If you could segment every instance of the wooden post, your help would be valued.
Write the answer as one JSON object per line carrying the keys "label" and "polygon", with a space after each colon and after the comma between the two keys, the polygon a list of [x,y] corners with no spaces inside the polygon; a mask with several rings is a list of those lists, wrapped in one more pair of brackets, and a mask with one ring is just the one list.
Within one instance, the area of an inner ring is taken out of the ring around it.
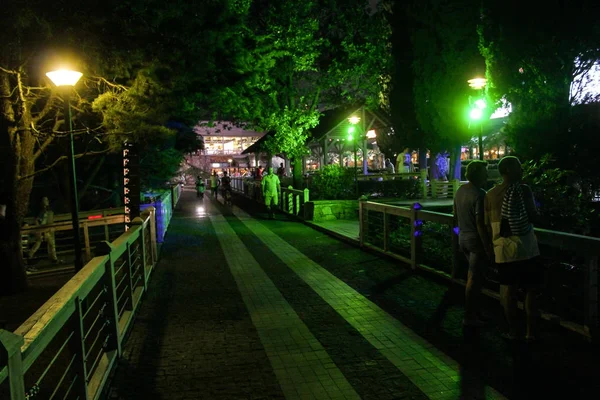
{"label": "wooden post", "polygon": [[585,281],[584,292],[585,290],[585,304],[584,327],[585,332],[593,339],[598,339],[594,337],[597,333],[599,325],[599,295],[598,286],[599,282],[598,271],[598,256],[588,256],[586,260]]}
{"label": "wooden post", "polygon": [[0,367],[6,365],[8,370],[8,384],[10,392],[10,400],[26,400],[24,381],[24,373],[22,365],[22,358],[21,347],[24,343],[24,338],[21,336],[5,330],[0,330]]}
{"label": "wooden post", "polygon": [[431,179],[430,181],[431,193],[431,197],[434,199],[438,197],[437,195],[438,187],[438,181],[435,179]]}
{"label": "wooden post", "polygon": [[326,135],[323,141],[324,145],[323,144],[323,149],[324,165],[328,165],[329,160],[328,153],[328,140],[327,135]]}
{"label": "wooden post", "polygon": [[420,176],[422,183],[422,198],[425,199],[427,198],[427,170],[425,169],[420,171]]}
{"label": "wooden post", "polygon": [[152,250],[152,260],[153,266],[157,263],[157,243],[156,220],[156,214],[155,209],[152,205],[146,209],[149,211],[150,225],[150,230],[152,247],[151,252]]}
{"label": "wooden post", "polygon": [[389,215],[384,208],[383,215],[383,236],[384,234],[383,247],[384,251],[389,251]]}
{"label": "wooden post", "polygon": [[454,230],[455,226],[450,226],[451,231],[452,243],[452,264],[451,277],[453,281],[457,278],[459,263],[459,239],[457,235]]}
{"label": "wooden post", "polygon": [[460,186],[460,181],[459,179],[455,179],[453,180],[452,181],[453,190],[452,193],[452,198],[454,198]]}
{"label": "wooden post", "polygon": [[365,206],[364,208],[365,203],[363,200],[359,200],[359,236],[360,246],[362,247],[364,244],[364,239],[366,231],[366,224],[365,226],[367,214],[366,213]]}
{"label": "wooden post", "polygon": [[410,220],[411,226],[411,266],[414,271],[420,263],[422,246],[421,232],[420,227],[416,227],[416,223],[419,219],[418,210],[415,202],[412,207]]}
{"label": "wooden post", "polygon": [[88,222],[84,220],[83,225],[84,237],[84,241],[86,257],[86,262],[89,262],[91,259],[91,250],[89,233],[89,229]]}

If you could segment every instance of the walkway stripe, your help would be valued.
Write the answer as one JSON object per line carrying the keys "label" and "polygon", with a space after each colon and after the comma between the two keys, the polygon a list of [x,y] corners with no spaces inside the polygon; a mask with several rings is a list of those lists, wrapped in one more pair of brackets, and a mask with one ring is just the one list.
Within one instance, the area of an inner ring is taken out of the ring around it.
{"label": "walkway stripe", "polygon": [[287,399],[313,398],[324,399],[361,399],[321,345],[298,316],[254,258],[223,216],[211,214],[210,218],[225,254],[227,262],[262,342],[283,391]]}
{"label": "walkway stripe", "polygon": [[[302,279],[377,349],[421,390],[431,399],[454,399],[460,396],[460,386],[459,365],[452,359],[366,298],[282,239],[261,223],[255,220],[242,210],[235,208],[234,213],[244,224]],[[506,399],[501,394],[491,387],[485,386],[486,399]]]}

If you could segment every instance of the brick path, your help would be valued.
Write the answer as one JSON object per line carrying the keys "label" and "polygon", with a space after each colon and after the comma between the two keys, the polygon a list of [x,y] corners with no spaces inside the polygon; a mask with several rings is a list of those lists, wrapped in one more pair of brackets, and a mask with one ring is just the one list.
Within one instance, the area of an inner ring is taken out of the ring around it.
{"label": "brick path", "polygon": [[[354,248],[280,215],[276,221],[267,221],[259,208],[238,198],[246,210],[225,207],[209,199],[200,200],[186,191],[171,223],[158,266],[127,343],[112,384],[111,397],[121,399],[383,399],[534,398],[552,394],[565,398],[590,397],[598,388],[599,369],[589,346],[569,337],[570,346],[534,349],[508,345],[499,339],[500,310],[496,303],[485,304],[492,320],[489,327],[479,332],[463,332],[460,323],[463,315],[461,293],[408,270],[394,262]],[[546,337],[553,342],[563,333],[549,330]],[[553,380],[537,380],[538,373]]]}

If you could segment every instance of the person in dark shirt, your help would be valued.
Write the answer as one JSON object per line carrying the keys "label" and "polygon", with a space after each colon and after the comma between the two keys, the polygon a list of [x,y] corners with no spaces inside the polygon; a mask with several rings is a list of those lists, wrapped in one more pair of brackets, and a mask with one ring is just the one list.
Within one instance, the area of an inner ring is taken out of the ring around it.
{"label": "person in dark shirt", "polygon": [[483,188],[487,181],[487,162],[476,160],[467,165],[466,176],[469,182],[458,189],[454,199],[454,213],[455,225],[459,230],[459,245],[469,263],[469,268],[465,296],[465,317],[462,323],[466,326],[481,326],[482,322],[477,319],[478,301],[488,265],[493,258],[493,250],[486,229],[484,217],[484,200],[486,192]]}

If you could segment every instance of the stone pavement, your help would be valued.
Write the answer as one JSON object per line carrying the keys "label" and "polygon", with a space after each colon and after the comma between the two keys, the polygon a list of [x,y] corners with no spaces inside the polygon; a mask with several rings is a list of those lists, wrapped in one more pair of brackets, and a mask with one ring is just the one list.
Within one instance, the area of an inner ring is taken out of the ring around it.
{"label": "stone pavement", "polygon": [[[397,263],[357,249],[280,215],[276,221],[266,220],[262,209],[242,198],[235,201],[245,209],[227,207],[211,199],[196,199],[191,191],[186,191],[175,213],[161,253],[161,257],[115,373],[109,397],[119,399],[453,399],[536,398],[551,394],[566,398],[590,397],[598,388],[598,367],[588,345],[569,339],[570,346],[538,350],[505,343],[499,338],[499,307],[490,301],[490,327],[480,331],[462,331],[462,293],[405,268]],[[563,334],[549,331],[549,339]]]}

